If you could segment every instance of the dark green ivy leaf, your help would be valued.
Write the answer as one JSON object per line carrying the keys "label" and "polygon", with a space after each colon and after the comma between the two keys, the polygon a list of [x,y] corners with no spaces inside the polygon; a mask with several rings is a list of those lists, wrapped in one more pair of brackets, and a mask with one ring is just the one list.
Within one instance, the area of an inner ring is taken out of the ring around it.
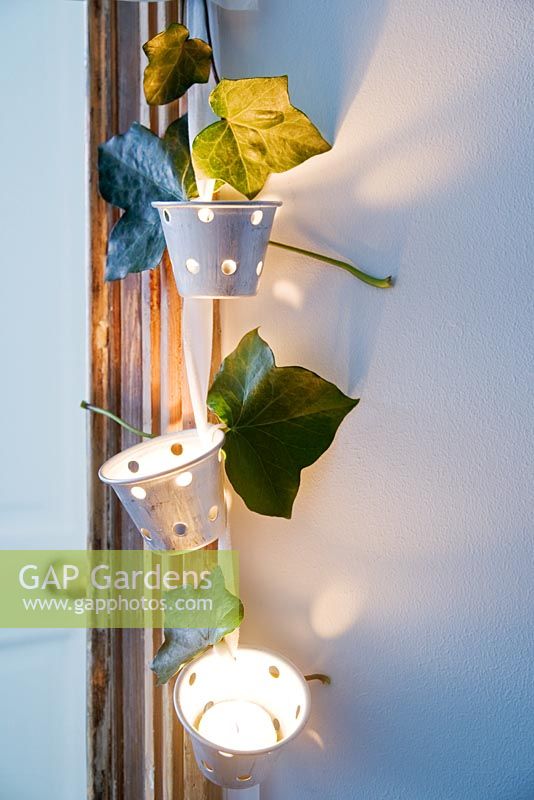
{"label": "dark green ivy leaf", "polygon": [[228,427],[224,448],[226,456],[225,465],[229,481],[251,510],[270,516],[291,517],[293,503],[299,488],[301,470],[316,461],[330,445],[340,424],[346,415],[359,401],[346,396],[334,385],[302,367],[277,367],[271,349],[254,329],[244,336],[235,351],[225,359],[208,394],[208,406]]}
{"label": "dark green ivy leaf", "polygon": [[150,62],[144,72],[144,90],[146,101],[151,105],[165,105],[179,98],[195,83],[207,83],[210,74],[212,49],[207,43],[200,39],[190,39],[188,28],[178,23],[171,23],[166,29],[144,44],[143,49]]}
{"label": "dark green ivy leaf", "polygon": [[177,120],[169,125],[165,133],[164,142],[166,149],[170,152],[175,170],[179,178],[183,199],[193,198],[198,196],[196,181],[191,158],[188,129],[188,119],[187,114],[181,117]]}
{"label": "dark green ivy leaf", "polygon": [[[165,619],[164,641],[153,660],[151,666],[157,677],[158,684],[164,684],[179,671],[180,667],[202,652],[208,647],[215,644],[238,627],[243,619],[243,605],[237,597],[227,590],[223,573],[219,566],[211,571],[212,587],[209,594],[213,599],[214,626],[210,628],[178,628],[173,626],[180,622],[180,611],[166,611]],[[201,597],[206,594],[202,589],[189,588],[171,591],[166,596],[170,601],[174,595],[184,599]]]}
{"label": "dark green ivy leaf", "polygon": [[170,125],[162,139],[135,121],[125,134],[115,136],[99,147],[98,167],[100,192],[104,199],[126,211],[111,232],[108,248],[106,267],[106,280],[116,280],[124,277],[128,274],[154,268],[160,263],[165,247],[165,242],[157,211],[151,205],[152,200],[180,201],[196,194],[196,186],[190,158],[188,137],[187,120],[185,116]]}
{"label": "dark green ivy leaf", "polygon": [[111,230],[108,243],[105,279],[109,281],[124,278],[127,274],[140,272],[146,269],[152,269],[160,263],[166,243],[162,237],[161,227],[159,219],[144,219],[136,214],[131,208],[124,213]]}

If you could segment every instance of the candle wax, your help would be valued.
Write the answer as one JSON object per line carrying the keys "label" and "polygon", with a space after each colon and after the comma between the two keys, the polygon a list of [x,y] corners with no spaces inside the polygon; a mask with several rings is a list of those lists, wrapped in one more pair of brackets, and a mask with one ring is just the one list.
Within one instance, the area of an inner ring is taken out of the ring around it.
{"label": "candle wax", "polygon": [[272,719],[268,712],[256,703],[240,700],[230,700],[217,703],[205,711],[200,721],[198,730],[202,736],[222,748],[237,750],[244,752],[261,749],[274,745],[277,740],[277,736]]}

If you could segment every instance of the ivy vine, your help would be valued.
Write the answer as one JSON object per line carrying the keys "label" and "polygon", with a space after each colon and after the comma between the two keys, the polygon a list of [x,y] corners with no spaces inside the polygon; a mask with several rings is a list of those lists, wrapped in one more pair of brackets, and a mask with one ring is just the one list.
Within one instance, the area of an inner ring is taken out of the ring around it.
{"label": "ivy vine", "polygon": [[[287,76],[218,80],[208,102],[218,119],[189,142],[187,117],[183,116],[171,124],[161,138],[139,123],[99,146],[99,189],[104,199],[124,212],[110,233],[106,264],[106,280],[114,280],[158,266],[166,247],[157,211],[151,207],[152,201],[185,201],[199,196],[195,173],[214,180],[217,188],[227,184],[250,200],[258,195],[271,173],[282,173],[332,148],[305,113],[291,104]],[[290,519],[300,483],[301,471],[316,461],[331,444],[342,420],[359,403],[328,381],[303,367],[277,367],[272,350],[256,330],[251,330],[223,362],[208,393],[208,405],[225,431],[225,469],[230,482],[252,512]],[[179,99],[195,83],[206,83],[214,64],[210,43],[190,37],[187,27],[174,22],[142,47],[149,61],[144,74],[144,94],[149,105],[164,105]],[[242,621],[242,605],[233,603],[239,614],[224,614],[213,629],[197,631],[177,630],[169,619],[163,644],[151,665],[161,682],[165,682],[190,658],[221,639]],[[340,268],[377,289],[391,287],[392,277],[375,278],[347,262],[273,240],[270,245],[315,258]],[[135,429],[107,411],[82,402],[84,408],[106,415],[143,437],[156,435]]]}

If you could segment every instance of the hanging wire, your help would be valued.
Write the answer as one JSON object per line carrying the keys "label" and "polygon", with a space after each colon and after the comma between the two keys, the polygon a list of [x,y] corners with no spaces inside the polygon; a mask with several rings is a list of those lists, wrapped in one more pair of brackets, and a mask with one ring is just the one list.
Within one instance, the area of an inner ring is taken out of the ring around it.
{"label": "hanging wire", "polygon": [[203,0],[205,18],[206,32],[207,42],[212,49],[212,53],[211,57],[213,74],[215,80],[217,84],[220,83],[220,77],[217,68],[215,60],[215,56],[212,39],[208,5],[208,0]]}

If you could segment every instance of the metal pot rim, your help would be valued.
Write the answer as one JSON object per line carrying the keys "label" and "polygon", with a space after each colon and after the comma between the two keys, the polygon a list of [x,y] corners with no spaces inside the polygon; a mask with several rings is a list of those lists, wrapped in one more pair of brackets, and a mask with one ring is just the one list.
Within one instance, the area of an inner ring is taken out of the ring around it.
{"label": "metal pot rim", "polygon": [[237,209],[242,208],[248,209],[252,208],[275,207],[280,207],[283,201],[236,201],[214,200],[209,201],[193,200],[191,201],[152,201],[151,206],[155,208],[188,208],[211,207]]}
{"label": "metal pot rim", "polygon": [[218,431],[220,435],[219,439],[211,448],[195,458],[178,466],[152,473],[143,477],[138,477],[134,474],[126,478],[113,479],[104,474],[117,463],[123,461],[126,456],[128,460],[137,460],[133,457],[144,452],[152,446],[164,439],[177,439],[181,436],[186,438],[197,429],[191,429],[179,431],[172,431],[154,438],[137,444],[119,452],[107,460],[99,469],[98,476],[101,481],[112,486],[141,484],[148,481],[170,475],[176,472],[185,471],[207,459],[223,447],[225,435],[221,428],[217,426],[211,426],[212,432]]}
{"label": "metal pot rim", "polygon": [[191,667],[197,662],[211,655],[211,648],[194,657],[191,661],[186,664],[178,674],[173,691],[173,698],[175,711],[180,721],[189,734],[211,749],[222,750],[232,755],[244,755],[248,757],[273,753],[297,737],[302,731],[308,722],[311,711],[311,694],[310,689],[303,673],[291,660],[273,650],[256,646],[240,645],[238,650],[259,652],[275,657],[284,663],[303,679],[303,686],[306,699],[306,708],[301,716],[299,724],[292,733],[270,746],[253,750],[243,751],[228,747],[220,746],[202,736],[196,728],[190,724],[186,718],[178,701],[179,689]]}

